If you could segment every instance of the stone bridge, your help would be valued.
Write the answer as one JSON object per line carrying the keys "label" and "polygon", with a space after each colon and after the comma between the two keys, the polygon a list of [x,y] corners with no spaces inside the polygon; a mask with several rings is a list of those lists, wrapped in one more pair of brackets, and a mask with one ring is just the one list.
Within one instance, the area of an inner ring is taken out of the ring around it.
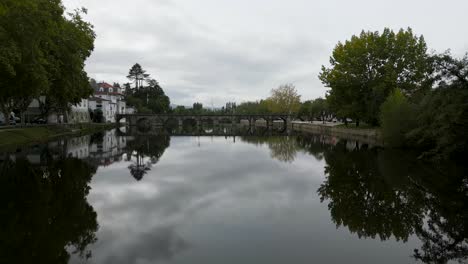
{"label": "stone bridge", "polygon": [[267,114],[249,115],[235,114],[231,115],[219,114],[182,115],[174,114],[118,114],[116,117],[116,122],[120,124],[120,120],[125,119],[127,124],[130,126],[155,126],[159,127],[164,126],[171,122],[180,126],[187,122],[190,122],[199,126],[205,123],[210,123],[216,126],[221,123],[239,124],[243,120],[247,121],[249,126],[254,126],[257,120],[264,120],[267,127],[271,127],[275,121],[283,121],[284,127],[288,127],[291,123],[292,119],[290,115],[284,114]]}

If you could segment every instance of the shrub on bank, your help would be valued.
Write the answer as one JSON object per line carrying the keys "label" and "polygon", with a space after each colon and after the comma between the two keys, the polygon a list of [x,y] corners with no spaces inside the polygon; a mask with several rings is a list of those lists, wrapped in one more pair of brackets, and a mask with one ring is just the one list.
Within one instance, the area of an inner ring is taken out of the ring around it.
{"label": "shrub on bank", "polygon": [[414,107],[407,99],[400,89],[395,89],[387,98],[385,102],[382,104],[380,117],[382,137],[384,141],[385,146],[392,147],[401,147],[407,144],[407,133],[414,127],[415,119]]}

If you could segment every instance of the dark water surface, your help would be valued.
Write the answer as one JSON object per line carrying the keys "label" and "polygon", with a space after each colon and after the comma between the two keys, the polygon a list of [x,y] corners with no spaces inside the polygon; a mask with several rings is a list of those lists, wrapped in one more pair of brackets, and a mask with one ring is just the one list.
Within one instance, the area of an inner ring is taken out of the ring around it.
{"label": "dark water surface", "polygon": [[356,142],[321,136],[242,137],[146,136],[118,136],[114,130],[103,133],[0,153],[0,263],[133,263],[137,264],[156,263],[194,264],[285,263],[466,263],[468,254],[468,182],[464,169],[451,165],[436,168],[419,162],[410,153],[385,150]]}

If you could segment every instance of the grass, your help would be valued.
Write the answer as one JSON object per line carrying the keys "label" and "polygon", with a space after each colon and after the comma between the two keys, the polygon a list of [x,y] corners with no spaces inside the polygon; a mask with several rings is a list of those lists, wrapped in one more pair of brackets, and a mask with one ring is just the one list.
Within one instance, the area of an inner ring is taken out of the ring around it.
{"label": "grass", "polygon": [[110,128],[114,125],[111,124],[79,124],[75,125],[68,126],[60,125],[49,126],[27,127],[22,127],[7,129],[0,130],[0,147],[11,146],[15,146],[35,143],[44,142],[51,139],[56,137],[76,134],[91,133]]}

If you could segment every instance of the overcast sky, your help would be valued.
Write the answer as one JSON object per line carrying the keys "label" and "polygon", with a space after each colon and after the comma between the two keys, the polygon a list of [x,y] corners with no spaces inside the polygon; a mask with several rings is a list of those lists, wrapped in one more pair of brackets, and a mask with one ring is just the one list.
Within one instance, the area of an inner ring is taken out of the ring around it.
{"label": "overcast sky", "polygon": [[317,78],[321,65],[328,64],[328,59],[336,43],[347,39],[363,30],[382,30],[385,26],[394,29],[412,27],[415,33],[424,36],[430,50],[441,52],[450,48],[455,56],[460,56],[468,50],[468,14],[468,0],[447,0],[443,1],[425,0],[332,0],[322,1],[300,0],[98,0],[63,0],[66,8],[86,7],[89,11],[86,19],[94,24],[97,35],[94,53],[86,64],[89,76],[101,81],[124,83],[130,67],[138,61],[154,79],[158,80],[174,104],[190,105],[197,100],[208,106],[221,106],[227,101],[238,101],[255,100],[267,97],[271,89],[285,83],[294,83],[304,100],[324,96],[326,90]]}

